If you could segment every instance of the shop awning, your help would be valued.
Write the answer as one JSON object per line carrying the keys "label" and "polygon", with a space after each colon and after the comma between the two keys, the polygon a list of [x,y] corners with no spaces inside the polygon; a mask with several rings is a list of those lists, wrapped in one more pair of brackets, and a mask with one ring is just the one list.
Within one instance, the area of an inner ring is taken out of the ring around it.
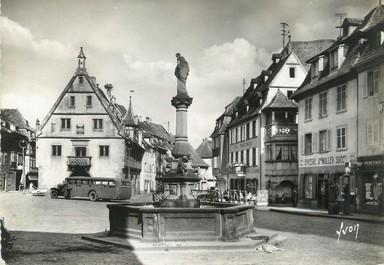
{"label": "shop awning", "polygon": [[38,176],[36,175],[28,175],[28,179],[32,181],[36,181],[35,180],[37,181],[38,180]]}

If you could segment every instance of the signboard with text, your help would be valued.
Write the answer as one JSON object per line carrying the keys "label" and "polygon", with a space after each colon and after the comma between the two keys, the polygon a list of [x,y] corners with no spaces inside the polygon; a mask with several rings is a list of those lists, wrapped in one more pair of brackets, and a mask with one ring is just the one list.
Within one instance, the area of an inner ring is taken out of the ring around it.
{"label": "signboard with text", "polygon": [[303,168],[308,167],[328,166],[333,165],[345,165],[345,163],[350,162],[351,159],[355,157],[354,155],[350,154],[341,154],[339,155],[326,155],[308,156],[308,158],[305,156],[301,156],[299,162],[299,167]]}

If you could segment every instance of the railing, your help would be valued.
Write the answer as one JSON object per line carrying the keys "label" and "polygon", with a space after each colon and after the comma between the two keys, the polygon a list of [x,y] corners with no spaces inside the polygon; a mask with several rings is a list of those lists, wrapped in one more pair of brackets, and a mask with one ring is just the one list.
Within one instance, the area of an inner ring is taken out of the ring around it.
{"label": "railing", "polygon": [[91,158],[93,157],[85,156],[67,156],[67,165],[70,166],[91,166]]}
{"label": "railing", "polygon": [[246,170],[246,165],[238,164],[234,164],[227,168],[229,169],[229,173],[236,174],[244,174]]}
{"label": "railing", "polygon": [[266,126],[266,135],[267,137],[282,136],[297,136],[298,134],[298,128],[297,124],[272,124]]}

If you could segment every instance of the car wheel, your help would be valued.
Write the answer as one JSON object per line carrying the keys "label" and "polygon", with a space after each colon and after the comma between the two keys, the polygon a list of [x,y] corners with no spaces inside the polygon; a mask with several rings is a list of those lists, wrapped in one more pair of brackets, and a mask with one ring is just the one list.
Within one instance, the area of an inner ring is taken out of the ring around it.
{"label": "car wheel", "polygon": [[58,197],[58,191],[56,190],[51,190],[50,195],[51,199],[57,199]]}
{"label": "car wheel", "polygon": [[91,201],[95,201],[99,198],[98,197],[95,191],[91,191],[89,194],[89,200]]}

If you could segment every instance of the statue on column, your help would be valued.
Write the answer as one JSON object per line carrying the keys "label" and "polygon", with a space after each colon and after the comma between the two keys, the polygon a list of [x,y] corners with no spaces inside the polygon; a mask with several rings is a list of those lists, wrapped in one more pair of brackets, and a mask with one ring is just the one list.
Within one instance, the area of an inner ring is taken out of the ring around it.
{"label": "statue on column", "polygon": [[189,72],[189,67],[188,63],[183,56],[179,55],[181,54],[179,53],[176,54],[177,61],[177,65],[175,69],[175,75],[177,78],[177,95],[188,95],[186,88],[186,82]]}

